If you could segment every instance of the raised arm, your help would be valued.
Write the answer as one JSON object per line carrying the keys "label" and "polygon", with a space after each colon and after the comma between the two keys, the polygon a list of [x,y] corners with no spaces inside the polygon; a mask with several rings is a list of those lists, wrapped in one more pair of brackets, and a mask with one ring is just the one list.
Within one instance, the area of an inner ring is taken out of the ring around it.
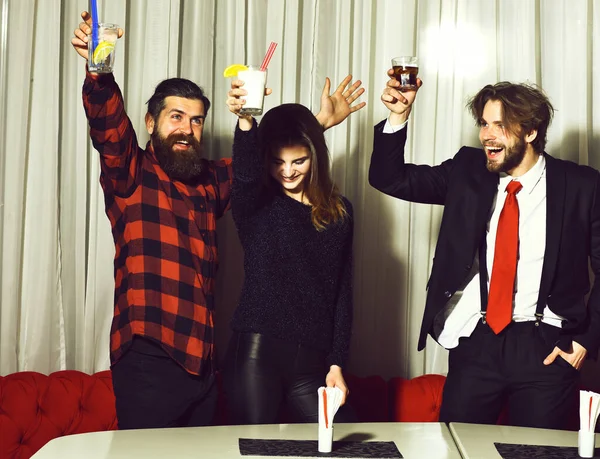
{"label": "raised arm", "polygon": [[391,77],[393,73],[391,69],[387,72],[390,77],[381,97],[382,102],[390,111],[389,118],[375,126],[373,150],[369,172],[369,183],[375,188],[384,193],[397,198],[409,201],[433,204],[444,204],[452,166],[452,159],[436,166],[408,164],[405,160],[405,145],[407,137],[406,125],[418,90],[422,84],[421,80],[417,79],[418,89],[401,93],[398,89],[399,83]]}
{"label": "raised arm", "polygon": [[365,91],[361,86],[362,82],[358,80],[348,87],[352,79],[352,75],[347,75],[338,86],[334,93],[330,95],[331,84],[330,79],[326,78],[325,84],[321,95],[320,106],[320,110],[316,117],[325,130],[342,122],[351,114],[363,108],[367,104],[364,102],[352,105]]}
{"label": "raised arm", "polygon": [[240,111],[245,102],[243,98],[247,93],[243,88],[243,80],[233,80],[231,86],[226,103],[230,111],[238,117],[238,124],[235,129],[233,149],[233,177],[231,201],[232,213],[235,223],[238,228],[255,213],[259,206],[262,187],[262,175],[264,171],[264,166],[260,156],[257,138],[257,129],[255,120],[250,116],[241,115]]}
{"label": "raised arm", "polygon": [[[95,149],[100,153],[101,167],[102,171],[101,182],[106,193],[122,196],[128,195],[134,190],[137,164],[138,145],[136,136],[131,123],[125,112],[122,94],[112,74],[94,74],[86,71],[82,94],[84,107],[90,128],[90,135]],[[88,35],[91,31],[91,18],[88,12],[82,12],[83,21],[75,31],[72,44],[76,52],[87,62],[88,57],[87,48]],[[123,30],[119,28],[119,37],[123,36]]]}

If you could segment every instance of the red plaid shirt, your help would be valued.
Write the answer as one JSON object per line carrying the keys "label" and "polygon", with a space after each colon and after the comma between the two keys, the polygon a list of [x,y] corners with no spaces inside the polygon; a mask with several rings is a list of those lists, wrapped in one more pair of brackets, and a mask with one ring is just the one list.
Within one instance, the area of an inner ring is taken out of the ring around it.
{"label": "red plaid shirt", "polygon": [[111,330],[110,349],[111,364],[116,363],[129,346],[135,334],[156,340],[172,358],[192,374],[203,374],[213,362],[214,327],[213,323],[215,274],[218,266],[216,221],[229,207],[232,172],[230,159],[208,162],[209,170],[203,183],[195,187],[171,180],[161,168],[149,143],[145,150],[139,147],[133,127],[125,112],[122,95],[112,75],[93,76],[88,73],[83,86],[83,101],[94,147],[100,153],[101,169],[100,182],[104,191],[106,212],[111,222],[116,251],[114,265],[115,278],[114,313]]}

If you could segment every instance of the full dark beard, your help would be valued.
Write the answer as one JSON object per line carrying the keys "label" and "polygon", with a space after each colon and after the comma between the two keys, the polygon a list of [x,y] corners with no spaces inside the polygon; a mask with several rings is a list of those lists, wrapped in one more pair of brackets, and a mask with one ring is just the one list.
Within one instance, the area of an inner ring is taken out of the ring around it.
{"label": "full dark beard", "polygon": [[517,144],[509,148],[503,146],[505,149],[505,155],[504,160],[500,163],[495,163],[488,161],[487,162],[486,166],[490,172],[501,173],[506,173],[515,168],[522,162],[525,155],[526,145],[524,138],[518,138]]}
{"label": "full dark beard", "polygon": [[[206,161],[203,157],[203,146],[195,137],[183,134],[172,134],[165,138],[161,136],[158,132],[154,132],[151,136],[152,143],[156,157],[161,167],[172,180],[178,180],[187,183],[193,183],[198,181],[203,174],[206,168]],[[175,151],[173,148],[176,142],[183,140],[189,142],[190,148],[186,151]]]}

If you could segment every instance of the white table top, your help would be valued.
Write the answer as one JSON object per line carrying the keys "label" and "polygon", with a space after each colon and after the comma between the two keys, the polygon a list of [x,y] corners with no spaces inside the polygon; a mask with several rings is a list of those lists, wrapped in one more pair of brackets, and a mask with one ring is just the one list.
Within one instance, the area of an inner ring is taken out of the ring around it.
{"label": "white table top", "polygon": [[[185,458],[224,458],[264,459],[268,456],[242,456],[239,451],[238,438],[305,440],[317,440],[317,424],[283,424],[281,425],[235,426],[226,426],[97,432],[59,437],[49,442],[34,455],[33,459],[55,459],[84,458],[88,459]],[[394,441],[405,459],[461,459],[460,454],[448,429],[444,424],[436,423],[358,423],[356,424],[335,424],[334,429],[334,441],[344,440],[351,441]],[[319,454],[315,450],[315,458]]]}
{"label": "white table top", "polygon": [[[577,447],[579,433],[570,431],[492,425],[485,425],[461,423],[450,423],[450,430],[464,459],[475,458],[489,458],[494,459],[501,458],[493,443],[503,443],[548,446],[560,446]],[[596,434],[596,444],[598,444],[598,434]]]}

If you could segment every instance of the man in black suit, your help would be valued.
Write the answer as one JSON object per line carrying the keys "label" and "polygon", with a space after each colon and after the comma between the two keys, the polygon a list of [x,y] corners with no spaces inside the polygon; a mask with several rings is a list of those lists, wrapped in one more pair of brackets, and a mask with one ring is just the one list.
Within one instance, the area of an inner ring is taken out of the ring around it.
{"label": "man in black suit", "polygon": [[548,428],[562,428],[577,405],[578,371],[587,355],[595,357],[600,343],[600,289],[594,284],[586,306],[585,297],[590,288],[588,260],[597,276],[600,272],[600,174],[594,169],[554,158],[544,152],[547,130],[554,112],[548,98],[537,88],[521,84],[501,83],[486,86],[467,104],[478,126],[483,150],[464,146],[453,158],[435,166],[407,164],[404,160],[404,148],[407,136],[406,124],[418,89],[401,93],[398,81],[391,77],[380,99],[390,111],[389,118],[376,126],[369,176],[370,185],[385,193],[404,200],[445,206],[433,263],[418,349],[423,350],[428,333],[449,351],[449,371],[444,389],[440,420],[447,421],[495,424],[506,398],[509,405],[509,422],[513,425]]}

